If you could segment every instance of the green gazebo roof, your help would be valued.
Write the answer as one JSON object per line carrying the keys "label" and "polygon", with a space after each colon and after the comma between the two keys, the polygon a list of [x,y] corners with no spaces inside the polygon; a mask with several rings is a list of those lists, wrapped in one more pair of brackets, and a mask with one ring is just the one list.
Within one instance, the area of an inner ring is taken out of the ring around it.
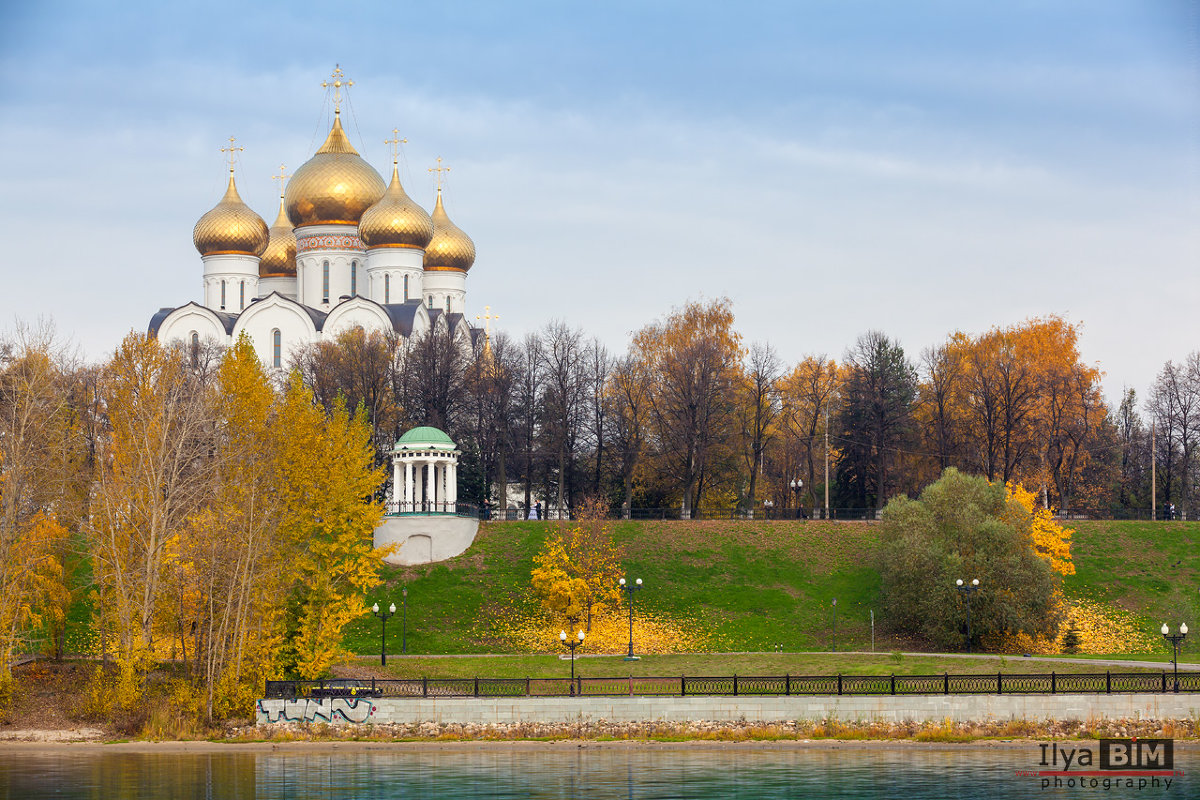
{"label": "green gazebo roof", "polygon": [[430,426],[420,426],[412,429],[403,434],[396,442],[394,450],[440,449],[447,450],[453,450],[457,447],[447,434],[441,430]]}

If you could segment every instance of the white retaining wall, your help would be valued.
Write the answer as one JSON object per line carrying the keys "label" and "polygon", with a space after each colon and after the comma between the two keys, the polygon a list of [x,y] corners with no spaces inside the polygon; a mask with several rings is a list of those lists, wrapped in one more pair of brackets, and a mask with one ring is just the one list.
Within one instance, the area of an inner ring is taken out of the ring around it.
{"label": "white retaining wall", "polygon": [[1041,720],[1160,719],[1194,719],[1200,717],[1200,694],[1115,694],[1111,695],[987,695],[723,697],[453,698],[378,698],[303,700],[264,699],[257,702],[257,724],[306,721],[330,723],[412,724],[421,722],[475,724],[590,722],[784,721],[836,719],[842,721],[1003,721],[1013,719]]}

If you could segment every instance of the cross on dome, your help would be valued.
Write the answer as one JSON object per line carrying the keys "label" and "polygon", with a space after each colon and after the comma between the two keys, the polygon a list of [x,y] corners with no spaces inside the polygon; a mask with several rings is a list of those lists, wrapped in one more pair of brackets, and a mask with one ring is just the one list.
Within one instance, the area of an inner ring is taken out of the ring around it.
{"label": "cross on dome", "polygon": [[391,150],[393,157],[393,164],[398,166],[398,158],[400,146],[402,144],[407,144],[407,138],[399,138],[399,131],[395,127],[392,132],[394,138],[384,140],[385,144],[391,145]]}
{"label": "cross on dome", "polygon": [[284,194],[285,184],[287,179],[292,176],[285,172],[285,165],[281,163],[279,167],[279,174],[271,177],[272,179],[278,182],[281,198]]}
{"label": "cross on dome", "polygon": [[335,68],[331,74],[332,82],[326,81],[322,81],[321,87],[327,89],[331,87],[334,89],[334,95],[335,115],[340,114],[341,90],[343,86],[348,88],[354,85],[353,81],[344,79],[344,74],[340,67],[340,64],[335,64]]}
{"label": "cross on dome", "polygon": [[244,151],[244,147],[235,147],[236,140],[234,136],[229,136],[229,147],[221,147],[221,153],[228,153],[229,168],[232,176],[235,167],[236,153]]}
{"label": "cross on dome", "polygon": [[440,193],[442,189],[443,179],[443,173],[448,173],[451,168],[442,166],[442,157],[436,157],[437,167],[427,169],[431,173],[436,173],[437,191]]}

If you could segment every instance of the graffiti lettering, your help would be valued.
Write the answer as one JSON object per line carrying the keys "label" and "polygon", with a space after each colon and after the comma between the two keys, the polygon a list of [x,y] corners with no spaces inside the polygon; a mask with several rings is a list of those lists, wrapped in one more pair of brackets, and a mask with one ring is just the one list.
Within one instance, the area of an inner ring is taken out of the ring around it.
{"label": "graffiti lettering", "polygon": [[329,698],[327,699],[298,699],[294,700],[272,699],[261,699],[257,701],[258,718],[260,722],[311,722],[318,721],[331,724],[338,722],[362,723],[368,721],[369,717],[375,713],[375,705],[367,698]]}

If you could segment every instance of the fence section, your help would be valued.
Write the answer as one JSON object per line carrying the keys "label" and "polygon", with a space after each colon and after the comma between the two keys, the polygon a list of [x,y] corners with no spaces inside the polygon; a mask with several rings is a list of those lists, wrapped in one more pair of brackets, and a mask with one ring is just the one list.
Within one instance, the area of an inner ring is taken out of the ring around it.
{"label": "fence section", "polygon": [[266,681],[265,698],[392,697],[549,697],[572,696],[680,696],[867,695],[1133,693],[1200,692],[1200,672],[1187,672],[1177,675],[1166,671],[1131,673],[1074,673],[897,675],[771,676],[656,676],[549,678],[444,678],[299,681]]}

